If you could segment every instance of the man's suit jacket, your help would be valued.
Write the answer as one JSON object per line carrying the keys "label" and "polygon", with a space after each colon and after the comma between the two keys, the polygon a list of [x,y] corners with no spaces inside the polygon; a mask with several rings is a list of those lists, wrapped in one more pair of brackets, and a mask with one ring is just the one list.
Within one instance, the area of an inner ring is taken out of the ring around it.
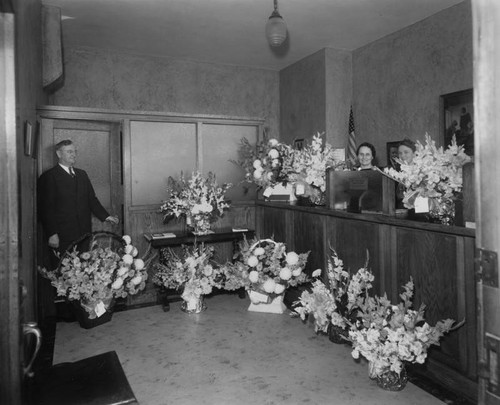
{"label": "man's suit jacket", "polygon": [[75,179],[58,164],[41,175],[39,181],[39,214],[47,238],[57,233],[60,241],[59,251],[63,252],[71,243],[85,234],[92,232],[91,225],[92,213],[103,222],[109,215],[97,198],[87,173],[83,170],[75,168]]}

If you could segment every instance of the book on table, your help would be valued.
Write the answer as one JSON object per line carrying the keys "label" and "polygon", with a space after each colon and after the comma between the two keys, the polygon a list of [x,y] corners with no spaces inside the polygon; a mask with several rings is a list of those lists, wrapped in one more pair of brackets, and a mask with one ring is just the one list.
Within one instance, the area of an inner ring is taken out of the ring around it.
{"label": "book on table", "polygon": [[170,232],[162,232],[164,233],[158,232],[160,233],[148,233],[144,235],[145,237],[148,241],[155,240],[171,238],[175,238],[176,236],[174,233]]}

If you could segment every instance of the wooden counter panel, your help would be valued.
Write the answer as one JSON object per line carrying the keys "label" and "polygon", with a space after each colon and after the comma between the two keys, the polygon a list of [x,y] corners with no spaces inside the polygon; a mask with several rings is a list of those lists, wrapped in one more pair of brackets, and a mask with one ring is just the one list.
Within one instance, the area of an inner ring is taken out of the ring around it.
{"label": "wooden counter panel", "polygon": [[477,386],[476,292],[474,275],[475,231],[471,229],[424,223],[371,214],[355,214],[316,207],[303,207],[277,203],[257,202],[256,232],[263,231],[268,235],[274,234],[276,240],[284,241],[298,250],[311,250],[311,265],[325,269],[329,246],[335,249],[346,266],[355,271],[364,265],[367,248],[370,256],[369,266],[376,277],[373,293],[380,295],[385,292],[394,303],[398,302],[402,286],[412,277],[415,284],[414,305],[417,309],[422,302],[426,305],[425,318],[432,325],[443,319],[466,320],[465,325],[443,338],[440,347],[431,348],[426,364],[416,368],[451,389],[471,398],[475,398]]}

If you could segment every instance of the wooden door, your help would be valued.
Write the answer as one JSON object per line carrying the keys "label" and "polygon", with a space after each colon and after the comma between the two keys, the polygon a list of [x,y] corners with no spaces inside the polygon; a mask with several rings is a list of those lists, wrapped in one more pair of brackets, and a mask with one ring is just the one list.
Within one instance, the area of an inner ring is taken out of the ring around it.
{"label": "wooden door", "polygon": [[123,235],[123,188],[121,158],[121,124],[114,122],[41,118],[41,144],[40,174],[58,163],[54,147],[60,140],[71,139],[77,147],[77,161],[75,166],[86,171],[90,178],[98,199],[110,214],[118,216],[121,224],[115,225],[105,222],[101,222],[93,216],[92,223],[92,231],[108,231]]}
{"label": "wooden door", "polygon": [[500,137],[498,131],[500,123],[500,56],[500,3],[496,0],[474,0],[472,4],[473,10],[474,91],[475,136],[477,140],[475,151],[476,219],[476,261],[478,308],[478,351],[479,387],[478,404],[500,405],[500,285],[498,255],[500,248],[500,206],[498,199],[500,192],[500,161],[497,153],[500,147]]}

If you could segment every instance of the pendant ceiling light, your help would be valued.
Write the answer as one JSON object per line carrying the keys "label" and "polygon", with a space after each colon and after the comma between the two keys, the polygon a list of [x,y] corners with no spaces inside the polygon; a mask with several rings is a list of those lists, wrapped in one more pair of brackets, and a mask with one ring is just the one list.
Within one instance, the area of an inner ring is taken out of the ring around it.
{"label": "pendant ceiling light", "polygon": [[274,10],[271,15],[266,25],[266,36],[268,41],[271,46],[276,47],[280,46],[285,40],[287,36],[287,31],[286,24],[281,15],[279,14],[277,0],[274,0]]}

